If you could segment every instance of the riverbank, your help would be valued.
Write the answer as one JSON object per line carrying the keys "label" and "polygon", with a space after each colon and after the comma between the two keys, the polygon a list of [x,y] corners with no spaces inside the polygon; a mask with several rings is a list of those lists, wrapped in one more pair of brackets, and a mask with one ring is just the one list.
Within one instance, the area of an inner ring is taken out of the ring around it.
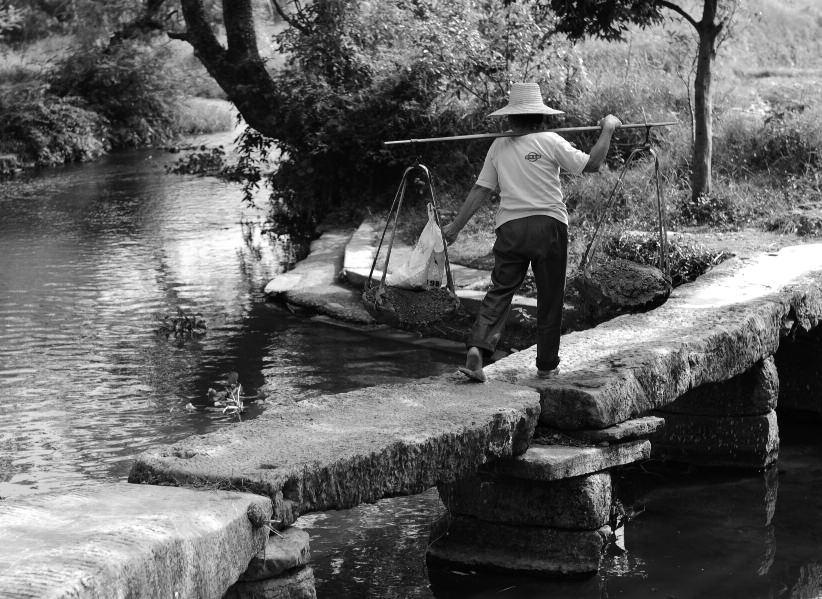
{"label": "riverbank", "polygon": [[13,46],[0,43],[0,180],[33,168],[91,161],[118,149],[159,147],[186,136],[230,130],[236,125],[236,111],[183,42],[154,39],[128,39],[115,43],[102,31],[96,33],[101,38],[95,42],[92,31],[79,35],[54,35]]}

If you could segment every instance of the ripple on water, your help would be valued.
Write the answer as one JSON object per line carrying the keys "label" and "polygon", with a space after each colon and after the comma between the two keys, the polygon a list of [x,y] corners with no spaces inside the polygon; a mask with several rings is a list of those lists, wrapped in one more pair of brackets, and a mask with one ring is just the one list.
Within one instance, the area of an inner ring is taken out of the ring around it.
{"label": "ripple on water", "polygon": [[[261,234],[264,212],[242,205],[240,189],[212,179],[166,175],[162,165],[174,157],[146,159],[147,153],[135,152],[112,156],[98,163],[55,169],[27,182],[12,181],[0,196],[0,379],[5,392],[0,407],[0,496],[62,488],[89,478],[112,480],[125,476],[132,456],[144,449],[230,424],[234,419],[206,409],[208,387],[222,388],[228,372],[237,371],[246,393],[252,395],[264,387],[278,403],[392,379],[399,356],[384,344],[385,355],[364,364],[367,346],[358,335],[306,322],[265,304],[260,290],[291,256],[291,251]],[[157,335],[163,316],[176,317],[179,311],[201,314],[208,326],[205,335],[195,340]],[[430,354],[415,366],[426,375],[441,372],[445,357]],[[366,377],[355,372],[365,366],[375,374]],[[251,404],[247,418],[261,410]]]}

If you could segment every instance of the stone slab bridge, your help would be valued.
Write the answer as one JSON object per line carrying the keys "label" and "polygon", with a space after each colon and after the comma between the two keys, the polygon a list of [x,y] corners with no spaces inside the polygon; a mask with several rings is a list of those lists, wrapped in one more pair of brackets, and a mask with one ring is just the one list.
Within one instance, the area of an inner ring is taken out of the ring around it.
{"label": "stone slab bridge", "polygon": [[[791,247],[753,259],[728,261],[692,283],[676,288],[666,304],[649,313],[621,316],[587,331],[568,334],[562,339],[560,375],[550,380],[536,379],[534,348],[518,352],[488,367],[489,383],[471,384],[454,375],[331,395],[264,412],[259,418],[141,454],[134,463],[128,482],[253,493],[271,500],[271,524],[284,536],[300,513],[345,508],[384,497],[418,493],[436,484],[449,515],[433,525],[429,560],[481,568],[573,575],[595,572],[613,531],[611,469],[652,456],[705,464],[765,469],[777,459],[779,440],[775,409],[781,386],[798,391],[779,400],[822,412],[822,378],[819,358],[822,347],[822,244]],[[303,568],[278,569],[279,583],[296,597],[311,596],[310,592],[293,590],[305,577]],[[296,563],[308,559],[303,547]]]}

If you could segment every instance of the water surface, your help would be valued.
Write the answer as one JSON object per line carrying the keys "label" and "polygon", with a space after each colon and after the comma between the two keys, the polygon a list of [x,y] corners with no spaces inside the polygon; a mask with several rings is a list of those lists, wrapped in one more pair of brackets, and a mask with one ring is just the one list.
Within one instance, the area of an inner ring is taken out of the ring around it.
{"label": "water surface", "polygon": [[[245,393],[253,397],[265,387],[270,402],[296,401],[321,393],[335,393],[384,382],[396,382],[450,370],[455,356],[366,337],[355,332],[317,323],[266,303],[260,291],[268,280],[294,260],[293,250],[264,234],[264,211],[242,206],[239,189],[213,179],[165,174],[163,167],[172,157],[164,153],[133,152],[110,156],[101,162],[46,171],[33,179],[13,181],[0,187],[0,450],[0,497],[68,488],[90,479],[122,480],[127,474],[132,456],[147,448],[231,424],[233,417],[205,407],[209,387],[221,389],[229,372],[237,371]],[[187,340],[157,335],[164,316],[177,317],[181,310],[187,315],[201,314],[208,327],[203,337]],[[254,417],[264,406],[252,403],[246,417]]]}
{"label": "water surface", "polygon": [[[263,236],[263,212],[241,205],[239,190],[213,180],[164,174],[165,155],[135,152],[112,156],[99,163],[49,171],[29,181],[16,181],[0,189],[0,496],[67,490],[94,480],[124,480],[133,456],[144,449],[230,425],[234,418],[205,409],[208,388],[222,385],[228,372],[236,371],[248,395],[266,389],[272,402],[288,401],[453,370],[454,356],[371,337],[304,318],[265,302],[259,290],[294,257],[290,249]],[[520,576],[495,576],[449,569],[428,572],[423,562],[430,524],[444,511],[434,490],[415,497],[390,499],[348,510],[306,515],[298,522],[311,534],[312,558],[319,598],[647,598],[801,598],[822,596],[822,442],[816,425],[798,431],[783,428],[783,446],[777,470],[758,475],[686,471],[655,473],[635,472],[619,481],[620,496],[639,513],[625,528],[625,548],[607,553],[601,573],[583,581],[549,581]],[[200,313],[209,326],[204,337],[180,342],[157,333],[162,316]],[[252,418],[266,406],[252,405],[245,417]]]}

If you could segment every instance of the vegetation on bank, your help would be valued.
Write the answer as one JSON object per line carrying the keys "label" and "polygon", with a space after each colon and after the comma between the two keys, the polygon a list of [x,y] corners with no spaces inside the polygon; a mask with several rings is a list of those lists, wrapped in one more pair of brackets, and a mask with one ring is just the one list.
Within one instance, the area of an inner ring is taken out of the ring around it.
{"label": "vegetation on bank", "polygon": [[[6,158],[0,162],[0,176],[23,166],[51,166],[71,162],[92,160],[111,150],[165,144],[183,135],[230,129],[237,118],[227,102],[217,100],[222,94],[186,45],[155,34],[119,38],[113,34],[122,24],[108,20],[89,23],[88,16],[96,6],[92,1],[78,2],[88,10],[75,16],[79,24],[60,12],[64,3],[51,3],[15,9],[0,2],[0,154]],[[117,9],[98,2],[101,13]]]}
{"label": "vegetation on bank", "polygon": [[[274,145],[284,151],[283,159],[269,178],[277,213],[309,223],[329,217],[358,219],[364,212],[382,209],[392,200],[402,170],[419,156],[435,173],[446,213],[455,211],[480,168],[488,142],[425,145],[415,148],[385,148],[382,140],[494,130],[500,123],[485,116],[505,102],[508,80],[537,80],[548,103],[567,112],[557,126],[589,124],[611,111],[625,121],[677,119],[682,125],[652,134],[661,156],[663,190],[672,227],[699,226],[732,229],[750,226],[803,233],[819,232],[815,210],[822,199],[818,171],[822,143],[819,108],[813,100],[822,90],[822,7],[807,0],[786,5],[772,0],[740,2],[735,22],[717,57],[714,91],[714,183],[712,193],[693,198],[690,186],[693,100],[691,96],[695,42],[691,26],[673,21],[648,29],[629,30],[626,44],[592,40],[574,44],[552,32],[550,16],[539,14],[545,3],[464,1],[453,3],[337,3],[335,11],[323,12],[319,4],[291,18],[293,22],[276,39],[285,64],[271,73],[278,105],[269,117],[278,133],[275,140],[252,134],[245,145],[250,154]],[[573,229],[583,238],[615,182],[619,170],[632,145],[642,140],[642,132],[618,132],[607,173],[566,180],[565,188]],[[653,229],[657,208],[649,187],[650,163],[646,158],[628,171],[608,220],[617,230]],[[477,217],[463,236],[478,235],[488,248],[494,205]],[[418,227],[408,226],[412,238],[424,222],[423,197],[409,213]],[[241,171],[256,184],[267,178],[249,159]],[[578,136],[573,141],[587,150],[595,136]]]}
{"label": "vegetation on bank", "polygon": [[[275,1],[284,23],[269,22],[260,43],[269,35],[272,48],[265,63],[275,101],[265,113],[267,129],[277,131],[275,139],[250,130],[243,136],[240,162],[221,168],[222,157],[207,149],[181,163],[183,173],[205,168],[251,186],[270,184],[272,212],[277,220],[308,228],[323,220],[355,220],[389,205],[402,170],[418,157],[433,169],[446,213],[456,210],[479,170],[488,142],[387,149],[381,142],[387,139],[457,134],[497,129],[499,122],[485,115],[505,102],[509,80],[538,80],[548,103],[567,112],[556,126],[588,125],[610,111],[626,121],[678,119],[681,126],[652,133],[661,157],[663,186],[671,225],[732,229],[749,226],[814,235],[822,230],[814,211],[821,201],[819,174],[822,128],[815,99],[822,90],[822,7],[812,0],[797,0],[787,5],[775,0],[721,1],[738,6],[735,21],[717,56],[714,92],[714,183],[712,193],[693,198],[690,189],[695,38],[690,24],[669,20],[649,28],[628,30],[625,44],[595,40],[572,43],[554,30],[554,21],[544,2],[473,0],[401,3],[348,1],[301,5]],[[94,157],[110,148],[161,142],[180,131],[194,130],[179,118],[182,93],[216,97],[221,93],[182,41],[170,41],[155,30],[150,35],[133,38],[72,38],[72,52],[63,58],[13,63],[7,51],[0,71],[7,75],[0,90],[0,153],[20,152],[41,165]],[[632,145],[642,140],[642,132],[618,132],[608,172],[565,181],[566,198],[578,245],[588,232]],[[628,171],[608,220],[615,230],[652,229],[657,215],[649,185],[650,163],[646,158]],[[462,239],[475,237],[487,248],[495,206],[490,205],[470,224]],[[424,223],[424,198],[417,198],[408,213],[408,236]],[[220,15],[212,12],[208,26],[221,36]],[[260,160],[274,148],[279,154],[276,166]],[[595,136],[578,136],[573,141],[586,150]],[[256,11],[271,4],[254,1]],[[79,5],[105,4],[84,0]]]}

